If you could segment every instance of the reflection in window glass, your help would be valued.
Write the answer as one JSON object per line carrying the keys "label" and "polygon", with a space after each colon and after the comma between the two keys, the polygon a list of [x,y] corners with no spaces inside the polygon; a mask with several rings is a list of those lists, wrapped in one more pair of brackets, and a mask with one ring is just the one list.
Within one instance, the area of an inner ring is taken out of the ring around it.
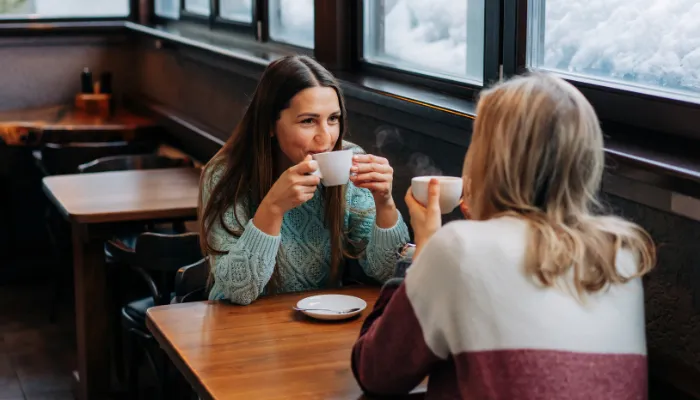
{"label": "reflection in window glass", "polygon": [[282,42],[308,48],[314,48],[314,0],[270,0],[269,7],[269,33],[272,40]]}
{"label": "reflection in window glass", "polygon": [[529,39],[529,65],[535,68],[553,70],[569,74],[580,75],[590,78],[616,82],[647,89],[664,90],[694,96],[700,95],[700,1],[694,0],[536,0],[530,4]]}
{"label": "reflection in window glass", "polygon": [[252,0],[220,0],[220,15],[221,17],[229,20],[247,23],[252,23],[253,19],[252,16]]}
{"label": "reflection in window glass", "polygon": [[180,0],[155,0],[155,12],[157,16],[174,19],[179,19],[180,4]]}
{"label": "reflection in window glass", "polygon": [[465,81],[479,85],[483,82],[484,0],[364,0],[364,58],[369,62],[420,73]]}
{"label": "reflection in window glass", "polygon": [[130,11],[129,0],[0,0],[0,18],[20,18],[24,17],[41,18],[102,17],[123,17],[128,16]]}
{"label": "reflection in window glass", "polygon": [[209,0],[185,0],[184,7],[186,11],[196,14],[204,16],[210,16],[210,7]]}

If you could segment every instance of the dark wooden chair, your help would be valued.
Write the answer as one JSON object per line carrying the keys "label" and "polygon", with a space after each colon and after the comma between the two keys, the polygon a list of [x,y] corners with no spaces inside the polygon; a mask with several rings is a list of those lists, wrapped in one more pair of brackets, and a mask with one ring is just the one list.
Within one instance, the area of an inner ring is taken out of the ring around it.
{"label": "dark wooden chair", "polygon": [[[139,387],[138,371],[144,357],[153,370],[158,386],[159,398],[165,398],[168,386],[167,382],[169,361],[158,345],[146,326],[146,312],[150,307],[168,304],[175,298],[176,276],[179,270],[200,272],[201,265],[205,265],[199,245],[199,235],[194,232],[170,235],[146,232],[138,236],[133,250],[114,240],[106,242],[107,249],[114,254],[120,253],[124,263],[147,286],[150,296],[129,302],[121,310],[121,322],[128,345],[128,385],[130,398],[137,398]],[[195,276],[184,272],[185,278],[181,277],[179,286],[183,290],[190,287],[184,282],[191,280],[187,276]],[[189,293],[185,293],[180,297],[186,297]]]}
{"label": "dark wooden chair", "polygon": [[[117,157],[152,154],[157,144],[150,141],[119,141],[115,142],[81,142],[47,143],[41,146],[40,150],[33,153],[37,166],[45,176],[76,173],[80,172],[80,166],[105,157]],[[56,285],[54,297],[49,314],[49,318],[53,323],[56,319],[59,301],[61,294],[61,289],[70,279],[70,275],[63,272],[68,271],[71,263],[72,245],[70,238],[70,228],[53,205],[47,203],[44,211],[45,215],[45,225],[55,260],[60,264],[65,266],[56,268]],[[59,279],[63,276],[67,279]]]}
{"label": "dark wooden chair", "polygon": [[192,160],[188,158],[171,158],[154,154],[140,154],[136,155],[122,155],[105,157],[99,158],[78,166],[78,171],[82,173],[107,172],[112,171],[141,170],[167,168],[188,167],[193,167],[194,165]]}
{"label": "dark wooden chair", "polygon": [[175,295],[172,303],[183,303],[207,300],[208,296],[208,285],[210,266],[207,258],[203,258],[195,263],[182,267],[176,272],[174,291]]}
{"label": "dark wooden chair", "polygon": [[97,159],[110,156],[124,155],[147,154],[155,152],[157,144],[149,141],[139,141],[133,142],[119,141],[117,142],[80,142],[58,143],[44,143],[38,153],[34,153],[34,155],[40,170],[46,175],[53,175],[77,173],[79,166]]}

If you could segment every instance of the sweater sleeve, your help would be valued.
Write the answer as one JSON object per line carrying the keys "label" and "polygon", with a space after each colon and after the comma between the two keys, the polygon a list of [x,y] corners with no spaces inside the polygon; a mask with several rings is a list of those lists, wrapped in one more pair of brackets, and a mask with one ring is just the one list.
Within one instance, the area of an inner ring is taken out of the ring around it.
{"label": "sweater sleeve", "polygon": [[[225,224],[233,231],[243,232],[239,237],[230,234],[217,220],[211,231],[209,240],[213,246],[226,254],[210,255],[210,262],[214,279],[214,284],[210,293],[211,300],[227,299],[236,304],[246,305],[251,303],[259,297],[272,274],[276,262],[276,258],[280,243],[280,237],[267,235],[255,226],[251,217],[247,215],[245,203],[235,205],[235,215],[233,207],[226,211],[223,219]],[[203,204],[206,204],[211,188],[218,178],[215,171],[211,180],[203,186]],[[244,227],[238,221],[247,221]]]}
{"label": "sweater sleeve", "polygon": [[409,269],[404,282],[396,284],[397,278],[391,280],[384,286],[374,309],[365,321],[358,339],[352,350],[352,368],[356,379],[365,392],[376,395],[399,395],[408,393],[450,356],[449,338],[454,336],[453,326],[443,324],[432,316],[450,320],[459,315],[450,299],[450,285],[444,282],[459,280],[454,275],[458,264],[454,252],[454,243],[451,239],[451,233],[443,228],[431,240]]}
{"label": "sweater sleeve", "polygon": [[352,350],[352,371],[358,383],[364,392],[375,396],[407,394],[421,382],[441,359],[433,353],[424,340],[421,328],[407,295],[405,285],[394,282],[396,277],[385,284],[372,312],[364,322],[360,335]]}
{"label": "sweater sleeve", "polygon": [[381,228],[376,225],[376,212],[374,200],[369,190],[358,188],[349,183],[348,188],[348,242],[355,249],[365,249],[359,261],[362,268],[367,275],[383,283],[393,276],[394,269],[398,258],[398,252],[402,246],[410,241],[408,229],[400,213],[397,222],[393,227],[386,229]]}

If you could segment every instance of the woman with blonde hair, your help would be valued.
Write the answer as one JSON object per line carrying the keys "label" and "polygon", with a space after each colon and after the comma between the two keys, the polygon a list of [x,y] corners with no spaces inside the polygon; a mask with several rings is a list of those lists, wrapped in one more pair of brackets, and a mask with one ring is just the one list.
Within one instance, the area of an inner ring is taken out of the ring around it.
{"label": "woman with blonde hair", "polygon": [[594,110],[581,93],[562,79],[540,73],[512,79],[481,94],[473,136],[464,164],[465,200],[471,220],[451,223],[441,229],[438,182],[431,182],[429,204],[423,208],[409,193],[406,197],[417,244],[413,262],[403,282],[387,282],[371,315],[367,319],[352,353],[353,371],[364,391],[376,394],[406,394],[429,375],[427,398],[519,399],[642,399],[647,397],[647,369],[643,288],[641,279],[655,264],[654,242],[642,228],[620,218],[600,213],[597,198],[604,167],[603,136]]}

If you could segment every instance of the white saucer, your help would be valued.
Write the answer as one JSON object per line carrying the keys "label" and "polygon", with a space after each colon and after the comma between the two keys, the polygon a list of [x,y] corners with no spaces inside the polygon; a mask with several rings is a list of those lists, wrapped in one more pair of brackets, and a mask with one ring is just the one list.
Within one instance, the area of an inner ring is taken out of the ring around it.
{"label": "white saucer", "polygon": [[367,306],[366,302],[360,298],[354,296],[335,294],[319,295],[307,297],[296,303],[296,308],[318,308],[341,311],[349,309],[358,308],[358,310],[350,313],[337,313],[332,311],[318,310],[305,310],[301,312],[313,318],[324,320],[339,320],[351,318],[362,312]]}

